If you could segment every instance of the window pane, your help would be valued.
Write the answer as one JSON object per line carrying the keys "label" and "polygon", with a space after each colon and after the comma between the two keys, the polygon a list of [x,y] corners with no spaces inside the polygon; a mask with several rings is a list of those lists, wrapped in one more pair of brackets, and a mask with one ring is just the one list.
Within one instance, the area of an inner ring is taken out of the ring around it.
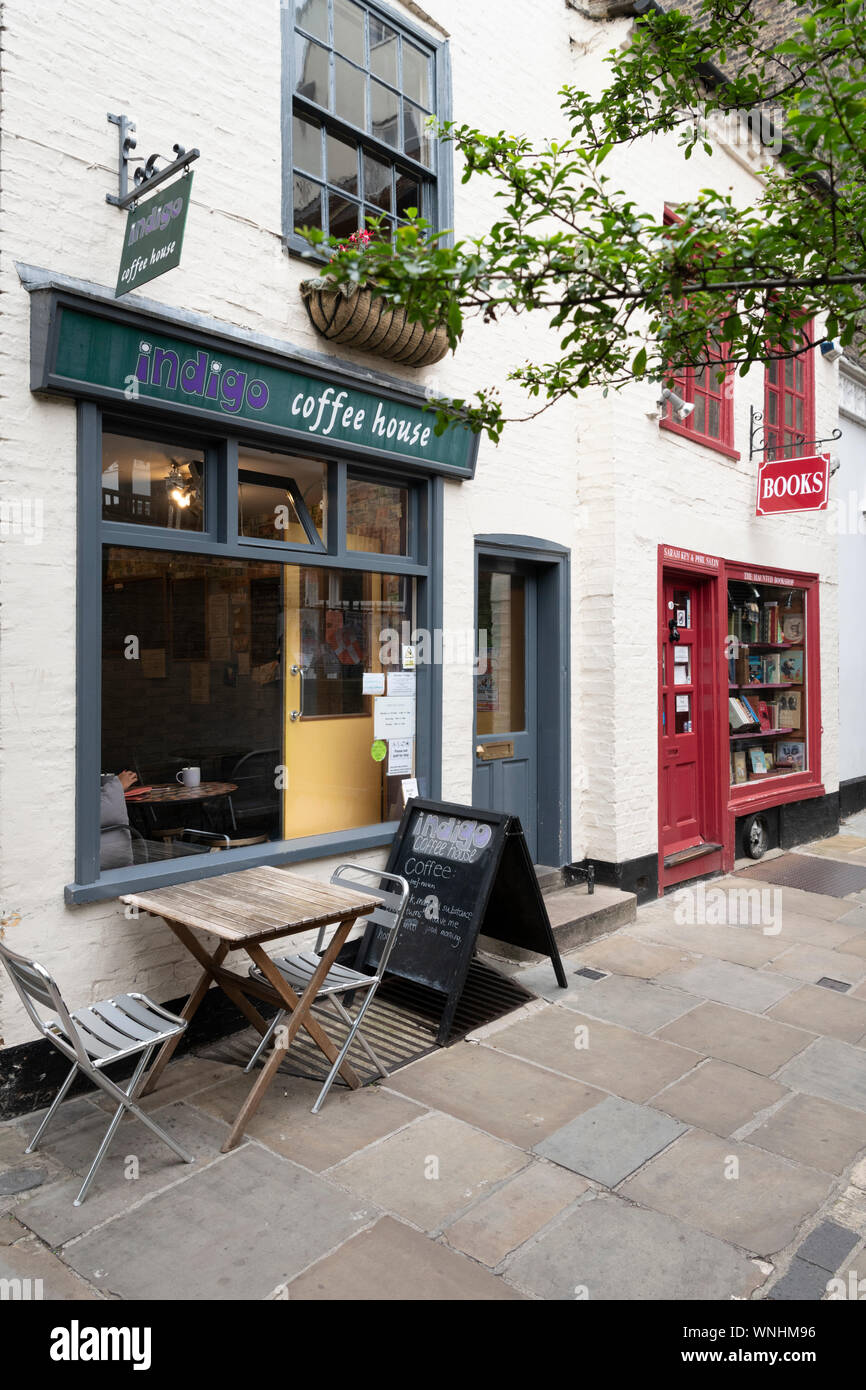
{"label": "window pane", "polygon": [[766,406],[767,414],[767,423],[772,424],[777,423],[778,413],[778,397],[776,392],[769,392],[767,398]]}
{"label": "window pane", "polygon": [[431,107],[430,59],[404,38],[403,43],[403,90],[406,95],[429,111]]}
{"label": "window pane", "polygon": [[701,434],[706,434],[706,408],[704,395],[696,394],[694,400],[695,410],[690,418],[690,422],[695,431]]}
{"label": "window pane", "polygon": [[342,188],[347,192],[357,196],[358,190],[358,148],[329,133],[327,137],[327,168],[328,182]]}
{"label": "window pane", "polygon": [[397,149],[399,141],[399,117],[397,96],[375,80],[371,80],[371,131],[379,139]]}
{"label": "window pane", "polygon": [[335,111],[341,118],[360,128],[365,128],[365,89],[366,79],[364,74],[338,56],[335,60]]}
{"label": "window pane", "polygon": [[476,681],[476,724],[478,736],[484,736],[522,730],[525,726],[525,581],[523,576],[504,574],[481,569],[478,578],[478,608],[477,627],[478,675]]}
{"label": "window pane", "polygon": [[331,192],[328,196],[329,208],[329,235],[341,238],[347,238],[359,228],[359,205],[349,201]]}
{"label": "window pane", "polygon": [[[105,432],[102,449],[102,520],[196,531],[202,531],[204,522],[204,467],[202,454],[189,449]],[[178,376],[177,354],[157,351],[154,361],[154,379],[169,382]]]}
{"label": "window pane", "polygon": [[370,14],[369,18],[370,30],[370,71],[395,87],[397,83],[397,34],[393,29]]}
{"label": "window pane", "polygon": [[785,385],[789,387],[793,385],[794,378],[793,371],[793,360],[790,358],[786,358],[784,364],[784,377]]}
{"label": "window pane", "polygon": [[708,398],[707,405],[708,414],[707,419],[707,432],[709,436],[718,439],[721,435],[720,403],[716,398],[712,396]]}
{"label": "window pane", "polygon": [[321,192],[319,186],[304,178],[296,175],[294,179],[294,223],[297,228],[310,227],[322,227]]}
{"label": "window pane", "polygon": [[[267,451],[242,448],[239,453],[239,499],[238,520],[240,535],[293,544],[308,544],[308,537],[299,517],[294,497],[300,497],[322,540],[325,535],[327,489],[326,485],[327,469],[324,463],[308,459],[289,457]],[[322,422],[325,427],[331,422],[329,413]]]}
{"label": "window pane", "polygon": [[793,397],[789,394],[785,394],[784,399],[784,422],[787,426],[793,424]]}
{"label": "window pane", "polygon": [[404,555],[408,553],[408,513],[409,489],[366,482],[349,476],[347,480],[347,547],[351,550],[388,554]]}
{"label": "window pane", "polygon": [[768,380],[775,385],[778,381],[778,361],[774,359],[767,362],[766,368]]}
{"label": "window pane", "polygon": [[295,15],[296,24],[309,33],[328,43],[328,9],[327,0],[296,0]]}
{"label": "window pane", "polygon": [[366,200],[387,212],[391,212],[391,195],[392,171],[390,166],[383,163],[369,155],[364,154],[364,172],[365,194]]}
{"label": "window pane", "polygon": [[804,389],[804,362],[802,356],[795,360],[795,381],[796,389],[801,393]]}
{"label": "window pane", "polygon": [[326,108],[329,104],[329,87],[328,83],[329,57],[327,50],[316,44],[299,38],[296,53],[296,91],[302,96]]}
{"label": "window pane", "polygon": [[404,129],[405,133],[404,146],[406,154],[428,167],[432,167],[432,142],[424,128],[427,115],[409,102],[404,100]]}
{"label": "window pane", "polygon": [[804,402],[800,396],[795,399],[795,425],[797,430],[801,432],[804,430]]}
{"label": "window pane", "polygon": [[[126,800],[116,779],[103,783],[100,867],[104,869],[201,853],[240,838],[280,839],[283,711],[282,649],[283,617],[280,567],[273,564],[131,548],[105,547],[103,554],[102,773],[136,772],[146,794]],[[191,768],[200,785],[183,785],[176,780],[181,768]],[[129,660],[129,636],[138,638],[138,657]]]}
{"label": "window pane", "polygon": [[322,175],[322,156],[321,127],[299,116],[294,116],[293,121],[293,162],[296,167],[319,177]]}
{"label": "window pane", "polygon": [[334,45],[336,50],[361,66],[366,66],[364,26],[364,11],[349,0],[334,0]]}
{"label": "window pane", "polygon": [[421,199],[421,187],[418,181],[405,175],[398,173],[396,184],[396,208],[398,216],[405,216],[407,209],[412,206],[420,212],[422,208]]}

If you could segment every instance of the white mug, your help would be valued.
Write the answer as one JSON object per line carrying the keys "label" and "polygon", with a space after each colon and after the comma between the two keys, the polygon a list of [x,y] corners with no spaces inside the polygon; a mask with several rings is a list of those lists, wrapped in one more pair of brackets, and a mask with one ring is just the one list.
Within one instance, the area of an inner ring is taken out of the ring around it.
{"label": "white mug", "polygon": [[181,769],[176,775],[176,780],[186,786],[191,788],[199,786],[201,782],[201,771],[199,767],[188,766]]}

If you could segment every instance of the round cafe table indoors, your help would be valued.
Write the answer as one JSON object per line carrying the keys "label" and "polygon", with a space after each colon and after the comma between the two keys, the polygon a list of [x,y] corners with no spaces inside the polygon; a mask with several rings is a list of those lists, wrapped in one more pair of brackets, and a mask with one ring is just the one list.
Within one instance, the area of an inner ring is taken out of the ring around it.
{"label": "round cafe table indoors", "polygon": [[134,787],[125,793],[125,799],[132,804],[148,804],[152,805],[196,802],[216,797],[228,796],[238,789],[236,784],[221,782],[201,782],[198,786],[190,787],[177,783],[151,785],[142,791]]}

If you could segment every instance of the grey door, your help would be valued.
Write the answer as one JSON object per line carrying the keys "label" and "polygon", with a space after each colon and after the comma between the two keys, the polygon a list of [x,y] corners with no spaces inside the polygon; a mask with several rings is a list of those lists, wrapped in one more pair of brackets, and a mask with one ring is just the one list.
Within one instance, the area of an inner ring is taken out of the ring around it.
{"label": "grey door", "polygon": [[531,855],[536,859],[538,846],[537,627],[537,586],[534,568],[520,561],[480,556],[478,573],[476,624],[479,659],[475,683],[475,752],[472,805],[517,815],[521,820]]}

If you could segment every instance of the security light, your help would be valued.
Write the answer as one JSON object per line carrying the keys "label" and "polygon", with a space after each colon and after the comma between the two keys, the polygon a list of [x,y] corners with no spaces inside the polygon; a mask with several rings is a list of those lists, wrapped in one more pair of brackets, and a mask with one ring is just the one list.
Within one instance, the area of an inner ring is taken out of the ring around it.
{"label": "security light", "polygon": [[844,356],[844,351],[841,345],[837,339],[832,339],[820,343],[820,351],[825,360],[829,362],[835,362]]}
{"label": "security light", "polygon": [[693,403],[686,402],[678,395],[668,388],[662,388],[660,405],[670,404],[675,418],[682,423],[694,412],[695,407]]}

